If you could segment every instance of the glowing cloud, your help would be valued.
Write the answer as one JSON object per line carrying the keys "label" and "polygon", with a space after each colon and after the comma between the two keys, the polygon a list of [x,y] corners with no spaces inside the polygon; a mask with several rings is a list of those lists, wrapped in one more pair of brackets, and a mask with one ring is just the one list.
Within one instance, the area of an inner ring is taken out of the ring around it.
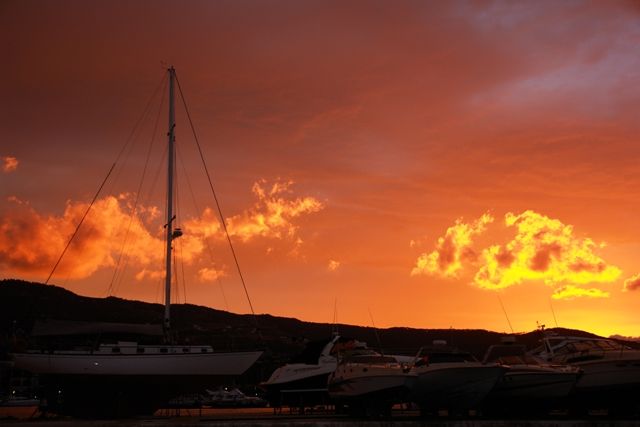
{"label": "glowing cloud", "polygon": [[549,286],[562,286],[553,294],[554,299],[571,298],[580,296],[605,297],[608,293],[595,289],[584,289],[577,286],[593,283],[609,283],[615,281],[621,273],[620,269],[606,263],[593,252],[597,245],[589,238],[580,239],[573,236],[573,227],[533,211],[529,210],[517,215],[508,212],[505,216],[505,226],[518,229],[515,238],[504,246],[494,245],[484,250],[482,254],[483,264],[474,277],[475,285],[485,289],[502,289],[528,281],[540,281]]}
{"label": "glowing cloud", "polygon": [[335,271],[339,268],[341,264],[339,261],[333,260],[329,260],[329,262],[327,268],[330,271]]}
{"label": "glowing cloud", "polygon": [[623,290],[626,291],[635,291],[640,289],[640,273],[639,273],[625,280]]}
{"label": "glowing cloud", "polygon": [[242,214],[228,219],[228,226],[230,234],[239,237],[243,242],[259,236],[263,237],[280,238],[287,236],[294,237],[298,228],[292,224],[291,220],[304,214],[316,212],[324,208],[323,204],[313,197],[301,197],[293,199],[286,199],[283,195],[291,192],[290,188],[293,183],[291,181],[274,183],[271,188],[267,188],[265,179],[253,185],[252,191],[259,201],[252,208]]}
{"label": "glowing cloud", "polygon": [[[240,214],[227,219],[227,228],[230,235],[246,242],[258,237],[281,239],[287,237],[292,239],[297,243],[302,241],[296,236],[297,228],[293,223],[294,219],[305,214],[316,212],[324,208],[321,202],[312,197],[285,198],[284,194],[291,193],[292,182],[276,182],[267,188],[265,179],[253,185],[252,191],[258,200],[253,207]],[[224,232],[213,210],[207,207],[200,218],[185,222],[186,239],[189,246],[194,244],[190,239],[195,238],[199,241],[209,237],[224,239]]]}
{"label": "glowing cloud", "polygon": [[[114,257],[119,253],[130,220],[128,240],[130,257],[140,264],[145,265],[161,261],[163,244],[162,240],[152,236],[138,217],[131,220],[129,213],[124,211],[118,198],[109,196],[96,202],[57,270],[57,274],[74,278],[85,278],[102,267],[115,265]],[[87,203],[68,203],[62,216],[42,216],[25,202],[16,202],[14,197],[14,208],[0,218],[0,266],[5,273],[36,275],[48,275],[87,208]]]}
{"label": "glowing cloud", "polygon": [[573,299],[578,297],[601,298],[608,298],[610,293],[596,288],[592,288],[588,289],[582,288],[572,285],[567,285],[556,289],[552,295],[552,299]]}
{"label": "glowing cloud", "polygon": [[10,173],[16,170],[19,164],[19,161],[14,157],[8,156],[4,156],[6,157],[1,157],[0,160],[2,160],[2,169],[4,173]]}
{"label": "glowing cloud", "polygon": [[212,268],[205,267],[198,271],[198,276],[201,281],[206,282],[212,282],[217,280],[217,279],[226,275],[223,270],[219,270]]}
{"label": "glowing cloud", "polygon": [[[56,275],[77,279],[88,277],[100,268],[115,266],[124,242],[128,261],[139,269],[135,277],[139,280],[160,278],[165,274],[158,269],[164,257],[164,238],[159,216],[159,210],[155,207],[136,207],[137,215],[131,218],[133,208],[131,195],[125,194],[117,197],[109,196],[97,200],[57,270]],[[5,214],[0,214],[0,269],[6,273],[46,277],[55,263],[87,208],[87,203],[68,203],[62,216],[44,216],[35,211],[28,203],[11,196],[7,199],[14,206]],[[228,220],[230,234],[245,243],[256,237],[275,238],[292,237],[296,251],[302,242],[292,221],[299,216],[322,209],[322,204],[312,197],[286,198],[282,194],[290,191],[291,182],[277,182],[267,189],[262,181],[254,185],[253,190],[259,201],[250,209]],[[208,237],[220,241],[225,237],[212,209],[205,209],[201,217],[184,221],[184,235],[174,243],[184,263],[197,263],[206,249]],[[204,281],[213,281],[225,273],[211,268],[203,268],[198,271],[198,277]]]}
{"label": "glowing cloud", "polygon": [[439,238],[436,244],[436,249],[432,252],[428,254],[424,253],[420,255],[416,262],[416,266],[412,269],[411,276],[423,274],[432,275],[440,275],[446,277],[456,277],[463,266],[462,261],[473,261],[477,259],[477,255],[471,248],[473,241],[473,237],[485,231],[487,225],[495,220],[490,214],[486,213],[472,223],[466,223],[462,222],[462,218],[458,218],[453,226],[449,227],[444,236]]}

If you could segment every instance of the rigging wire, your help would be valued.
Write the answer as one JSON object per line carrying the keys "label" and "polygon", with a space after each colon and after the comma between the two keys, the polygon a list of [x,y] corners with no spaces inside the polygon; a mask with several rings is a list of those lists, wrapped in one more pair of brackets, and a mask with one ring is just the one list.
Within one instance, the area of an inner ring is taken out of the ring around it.
{"label": "rigging wire", "polygon": [[[194,193],[190,178],[189,177],[188,170],[185,165],[182,156],[178,156],[179,161],[181,165],[187,185],[192,201],[195,208],[196,212],[201,212],[200,208]],[[215,257],[207,236],[203,236],[203,240],[209,256],[214,266],[215,266]],[[222,276],[215,279],[218,282],[225,305],[227,311],[230,311],[229,306],[224,289],[222,281]]]}
{"label": "rigging wire", "polygon": [[93,199],[87,208],[83,216],[78,224],[76,228],[63,250],[45,282],[45,284],[48,284],[51,278],[61,261],[69,247],[71,243],[77,234],[81,226],[88,214],[98,197],[101,191],[112,172],[116,165],[114,162],[95,195]]}
{"label": "rigging wire", "polygon": [[[175,287],[175,292],[171,294],[175,297],[174,298],[173,304],[179,304],[180,302],[180,297],[179,293],[180,289],[178,279],[178,273],[177,268],[173,268],[173,284],[171,285],[175,284],[174,289]],[[175,267],[177,264],[177,256],[176,251],[172,251],[173,257],[173,263]]]}
{"label": "rigging wire", "polygon": [[[138,204],[144,181],[146,176],[147,170],[154,145],[156,137],[165,96],[165,92],[163,89],[155,121],[154,129],[151,138],[141,176],[136,193],[134,202],[128,224],[120,251],[108,290],[107,295],[111,295],[115,290],[114,283],[119,272],[121,277],[124,276],[124,271],[128,262],[128,255],[125,257],[126,259],[124,267],[120,271],[120,266],[125,250],[129,236],[134,217],[136,216]],[[166,74],[163,80],[165,87],[166,85]]]}
{"label": "rigging wire", "polygon": [[500,305],[505,316],[509,326],[512,334],[514,334],[515,333],[509,318],[507,314],[506,310],[500,297],[500,295],[497,295]]}
{"label": "rigging wire", "polygon": [[551,311],[553,315],[554,322],[557,329],[559,327],[555,312],[551,299],[549,299],[549,304]]}
{"label": "rigging wire", "polygon": [[177,74],[176,76],[176,80],[178,88],[183,104],[198,150],[216,205],[220,219],[222,225],[238,272],[248,302],[253,316],[256,323],[256,328],[258,328],[258,321],[248,291],[235,250],[233,246],[221,208],[220,204],[213,186],[211,177],[205,161],[203,152],[196,133],[181,86]]}
{"label": "rigging wire", "polygon": [[187,304],[187,297],[185,271],[184,255],[183,250],[184,245],[181,243],[179,243],[180,261],[182,275],[183,293],[183,298],[184,304]]}
{"label": "rigging wire", "polygon": [[[176,246],[174,249],[174,256],[179,251],[179,257],[175,257],[174,265],[176,272],[176,284],[177,292],[179,292],[180,282],[178,274],[178,269],[181,268],[182,283],[183,291],[183,301],[186,305],[186,286],[184,262],[182,239],[178,239],[176,242]],[[174,170],[175,202],[176,221],[175,219],[176,226],[176,230],[180,228],[179,224],[182,216],[180,197],[181,197],[180,186],[178,185],[179,177],[177,171],[178,167],[177,162],[174,162]],[[179,148],[179,144],[175,144],[176,152],[175,158],[181,158]],[[179,296],[177,300],[179,304]]]}
{"label": "rigging wire", "polygon": [[384,353],[379,335],[371,312],[370,307],[368,307],[368,311],[375,334],[376,340],[377,341],[380,353],[384,356]]}
{"label": "rigging wire", "polygon": [[144,118],[147,114],[147,112],[160,87],[166,76],[163,74],[162,78],[147,103],[141,115],[138,119],[122,147],[118,153],[115,160],[101,184],[99,188],[72,235],[69,239],[56,263],[55,264],[45,282],[47,285],[55,272],[65,254],[70,246],[71,243],[80,230],[80,228],[97,199],[103,188],[126,149],[133,140],[137,129]]}

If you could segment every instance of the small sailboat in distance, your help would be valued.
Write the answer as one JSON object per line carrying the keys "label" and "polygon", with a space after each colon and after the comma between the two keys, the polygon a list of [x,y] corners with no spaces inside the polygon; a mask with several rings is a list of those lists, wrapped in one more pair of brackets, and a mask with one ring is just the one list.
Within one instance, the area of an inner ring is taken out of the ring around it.
{"label": "small sailboat in distance", "polygon": [[[177,345],[166,339],[171,344],[143,345],[133,341],[118,341],[85,349],[72,348],[65,350],[13,352],[15,367],[37,374],[44,389],[43,402],[46,401],[47,409],[57,413],[88,417],[123,416],[150,414],[177,395],[200,391],[215,384],[225,384],[251,367],[261,355],[262,351],[232,352],[217,352],[209,345]],[[169,91],[169,123],[168,127],[166,241],[164,320],[162,327],[165,338],[170,337],[171,323],[170,317],[172,250],[172,241],[182,234],[180,228],[174,228],[173,199],[173,186],[175,139],[175,96],[176,70],[172,67],[167,70]],[[129,328],[120,324],[120,332]],[[96,330],[100,335],[106,331]]]}

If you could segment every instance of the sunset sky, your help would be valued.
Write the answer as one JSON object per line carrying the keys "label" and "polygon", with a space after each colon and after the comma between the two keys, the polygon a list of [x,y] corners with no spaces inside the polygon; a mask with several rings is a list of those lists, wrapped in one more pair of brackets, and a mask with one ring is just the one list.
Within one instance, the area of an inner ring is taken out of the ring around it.
{"label": "sunset sky", "polygon": [[[5,1],[0,2],[0,43],[4,60],[0,73],[0,277],[44,282],[91,199],[122,149],[115,169],[51,282],[85,296],[116,296],[160,303],[163,261],[164,162],[166,146],[166,67],[175,66],[256,312],[331,323],[336,305],[338,322],[380,327],[471,328],[510,331],[501,302],[516,332],[534,330],[537,322],[607,334],[640,336],[640,55],[640,4],[636,1],[118,1]],[[177,111],[178,224],[185,233],[175,244],[179,262],[176,300],[241,313],[250,311],[223,232],[183,107]]]}

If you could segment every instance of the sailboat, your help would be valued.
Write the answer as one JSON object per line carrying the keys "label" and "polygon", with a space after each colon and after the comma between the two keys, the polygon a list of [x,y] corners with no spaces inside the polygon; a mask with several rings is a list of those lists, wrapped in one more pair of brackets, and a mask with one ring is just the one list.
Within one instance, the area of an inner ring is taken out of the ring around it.
{"label": "sailboat", "polygon": [[[133,341],[122,341],[114,343],[103,344],[87,349],[32,351],[13,353],[15,367],[38,375],[43,389],[41,406],[56,413],[93,417],[151,414],[176,395],[203,390],[216,384],[223,384],[242,374],[252,366],[261,355],[262,351],[234,352],[217,352],[209,345],[177,345],[173,344],[143,345]],[[172,250],[172,241],[183,233],[172,225],[174,220],[173,205],[175,134],[174,88],[176,80],[175,68],[167,69],[169,84],[168,166],[167,191],[166,244],[164,318],[162,327],[165,337],[170,337],[171,323],[170,317]],[[113,332],[114,325],[101,325],[94,331],[101,334]],[[120,324],[115,330],[137,333],[133,328]],[[146,333],[138,330],[137,335]]]}

